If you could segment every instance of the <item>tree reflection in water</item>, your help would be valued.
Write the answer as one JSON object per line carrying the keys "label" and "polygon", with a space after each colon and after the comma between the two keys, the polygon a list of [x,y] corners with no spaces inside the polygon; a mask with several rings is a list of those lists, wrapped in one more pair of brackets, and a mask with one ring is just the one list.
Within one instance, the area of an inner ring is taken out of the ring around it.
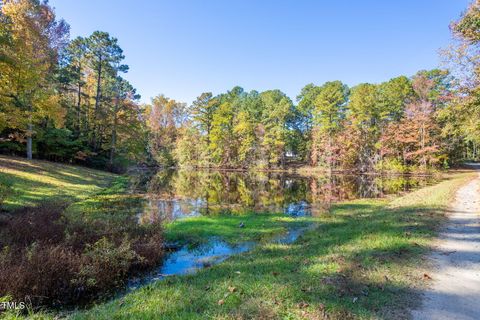
{"label": "tree reflection in water", "polygon": [[336,174],[329,176],[304,176],[286,173],[270,172],[234,172],[206,170],[192,171],[184,170],[172,171],[162,170],[155,175],[145,184],[146,196],[145,207],[139,217],[140,223],[147,223],[159,220],[175,220],[181,218],[202,215],[239,214],[247,212],[266,213],[282,213],[295,216],[318,215],[328,212],[332,204],[341,201],[363,198],[376,198],[407,191],[434,182],[435,177],[359,175]]}

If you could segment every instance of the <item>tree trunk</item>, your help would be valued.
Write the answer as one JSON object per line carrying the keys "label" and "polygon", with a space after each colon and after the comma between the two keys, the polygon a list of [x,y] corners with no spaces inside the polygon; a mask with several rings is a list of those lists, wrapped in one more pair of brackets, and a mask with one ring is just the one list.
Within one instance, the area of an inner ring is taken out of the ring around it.
{"label": "tree trunk", "polygon": [[207,128],[207,132],[206,147],[207,151],[208,167],[209,168],[212,166],[211,155],[210,143],[211,125],[212,124],[208,123]]}
{"label": "tree trunk", "polygon": [[[328,134],[328,159],[329,173],[330,177],[332,176],[333,166],[333,161],[332,144],[333,146],[332,139],[333,133],[332,129],[329,129]],[[329,125],[332,126],[333,122],[332,116],[330,113],[329,118]]]}
{"label": "tree trunk", "polygon": [[333,168],[333,162],[332,145],[332,135],[330,132],[328,140],[328,158],[329,174],[330,178],[332,176]]}
{"label": "tree trunk", "polygon": [[114,107],[114,120],[112,130],[112,137],[109,163],[110,169],[111,170],[113,170],[113,166],[115,154],[116,146],[117,133],[118,117],[117,112],[118,114],[119,104],[119,97],[117,97],[117,100]]}
{"label": "tree trunk", "polygon": [[101,94],[101,84],[102,62],[102,58],[100,55],[99,59],[98,63],[99,63],[97,79],[97,88],[96,93],[95,104],[93,120],[93,132],[92,141],[93,149],[96,150],[97,148],[97,136],[96,138],[97,132],[97,124],[98,112],[100,104]]}
{"label": "tree trunk", "polygon": [[421,135],[421,144],[423,157],[422,158],[422,163],[424,171],[426,171],[427,164],[426,163],[425,146],[425,124],[426,123],[422,122]]}
{"label": "tree trunk", "polygon": [[80,136],[81,126],[81,83],[79,80],[78,84],[77,101],[77,122],[78,120],[77,127],[77,131],[78,136]]}
{"label": "tree trunk", "polygon": [[[381,166],[380,168],[382,175],[384,172],[384,168],[383,153],[382,148],[383,150],[383,144],[380,144],[380,147],[378,149],[378,158],[380,162]],[[384,125],[381,125],[380,130],[380,137],[382,137],[384,133],[383,126]]]}
{"label": "tree trunk", "polygon": [[31,116],[30,114],[29,119],[29,120],[27,132],[27,158],[28,160],[32,160],[32,142],[33,126]]}
{"label": "tree trunk", "polygon": [[97,86],[95,104],[95,114],[96,116],[99,108],[99,104],[101,96],[101,81],[102,63],[102,59],[100,56],[99,61],[99,65],[97,79]]}

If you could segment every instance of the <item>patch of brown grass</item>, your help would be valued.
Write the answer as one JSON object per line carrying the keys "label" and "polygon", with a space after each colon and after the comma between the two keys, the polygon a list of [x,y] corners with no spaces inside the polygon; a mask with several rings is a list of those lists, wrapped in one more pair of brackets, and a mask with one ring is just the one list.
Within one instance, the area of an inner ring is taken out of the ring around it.
{"label": "patch of brown grass", "polygon": [[0,219],[0,296],[9,296],[18,301],[31,301],[34,307],[46,305],[56,307],[67,304],[87,302],[102,296],[123,285],[128,276],[135,272],[149,268],[158,264],[163,254],[163,240],[161,224],[145,227],[121,223],[109,226],[107,232],[101,233],[95,221],[69,220],[63,214],[66,205],[57,203],[44,203],[39,206],[19,209]]}

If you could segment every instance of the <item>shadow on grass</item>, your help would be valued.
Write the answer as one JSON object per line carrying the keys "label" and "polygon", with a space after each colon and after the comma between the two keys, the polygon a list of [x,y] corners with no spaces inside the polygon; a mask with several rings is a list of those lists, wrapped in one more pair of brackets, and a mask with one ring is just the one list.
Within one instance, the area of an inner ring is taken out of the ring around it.
{"label": "shadow on grass", "polygon": [[131,294],[73,317],[95,319],[123,318],[148,319],[158,318],[179,319],[229,318],[236,319],[276,319],[281,318],[334,319],[367,318],[373,317],[403,319],[410,317],[406,309],[416,306],[419,300],[415,288],[421,282],[423,273],[417,268],[424,252],[428,249],[428,241],[433,235],[444,213],[442,209],[422,206],[405,207],[398,209],[386,207],[384,203],[357,203],[339,204],[332,208],[332,213],[318,218],[320,225],[316,230],[307,233],[291,245],[265,244],[252,251],[229,259],[223,263],[190,276],[174,277],[145,286]]}
{"label": "shadow on grass", "polygon": [[116,176],[111,174],[80,167],[76,167],[40,161],[26,161],[25,159],[0,156],[0,182],[9,186],[10,190],[9,194],[4,200],[4,209],[10,211],[25,206],[32,206],[44,201],[64,201],[68,202],[81,199],[93,193],[98,191],[112,183]]}
{"label": "shadow on grass", "polygon": [[36,160],[28,161],[26,159],[6,157],[0,156],[0,168],[10,169],[45,176],[56,179],[66,183],[79,184],[90,184],[93,182],[97,182],[101,179],[108,179],[115,176],[107,172],[104,172],[87,168],[73,166]]}

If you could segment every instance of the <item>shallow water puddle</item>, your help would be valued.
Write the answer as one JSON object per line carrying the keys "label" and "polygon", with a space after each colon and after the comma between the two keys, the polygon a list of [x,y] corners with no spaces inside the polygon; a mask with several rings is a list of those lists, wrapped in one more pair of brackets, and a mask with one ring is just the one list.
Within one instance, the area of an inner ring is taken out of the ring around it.
{"label": "shallow water puddle", "polygon": [[[140,286],[163,279],[169,276],[178,275],[192,274],[202,269],[221,263],[231,256],[249,251],[261,243],[252,242],[248,242],[232,245],[220,240],[215,239],[196,248],[190,248],[183,246],[180,250],[169,253],[166,257],[162,266],[145,277],[131,280],[127,287],[129,291],[137,289]],[[303,234],[315,226],[313,223],[306,227],[297,228],[288,230],[285,234],[278,235],[266,243],[289,244],[294,242]]]}

